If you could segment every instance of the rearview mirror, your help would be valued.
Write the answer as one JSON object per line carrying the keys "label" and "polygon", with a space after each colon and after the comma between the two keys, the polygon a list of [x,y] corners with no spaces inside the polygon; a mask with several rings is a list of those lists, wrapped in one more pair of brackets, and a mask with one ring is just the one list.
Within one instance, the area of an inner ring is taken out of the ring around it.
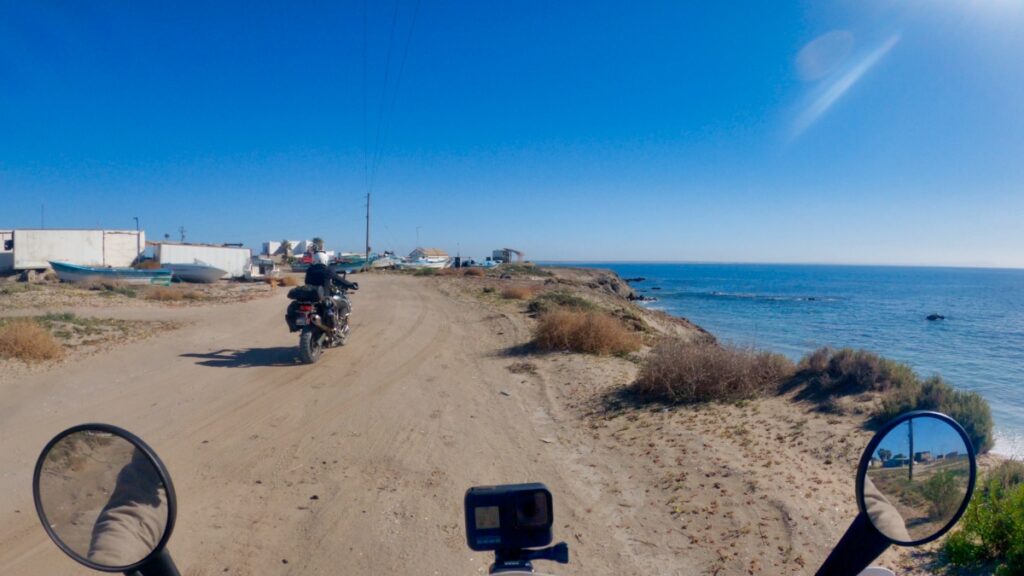
{"label": "rearview mirror", "polygon": [[965,510],[973,492],[976,474],[976,463],[973,447],[963,428],[953,419],[940,413],[919,411],[905,414],[888,423],[870,442],[861,460],[857,480],[857,498],[859,508],[878,532],[897,545],[916,546],[935,540],[954,526]]}
{"label": "rearview mirror", "polygon": [[95,570],[111,572],[129,572],[154,561],[169,563],[169,557],[159,558],[172,532],[176,513],[175,492],[166,469],[153,450],[140,439],[125,430],[105,424],[86,424],[71,428],[59,434],[46,445],[36,464],[33,481],[33,489],[36,509],[44,528],[55,543],[74,560]]}

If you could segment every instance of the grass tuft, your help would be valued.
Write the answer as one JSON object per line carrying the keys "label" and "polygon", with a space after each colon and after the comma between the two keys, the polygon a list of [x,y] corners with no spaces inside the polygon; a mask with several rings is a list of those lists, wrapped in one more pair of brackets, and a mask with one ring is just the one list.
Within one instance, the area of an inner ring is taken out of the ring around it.
{"label": "grass tuft", "polygon": [[588,300],[565,290],[556,290],[542,293],[533,298],[528,305],[528,312],[537,315],[541,315],[559,309],[571,309],[579,311],[592,311],[597,310],[597,306]]}
{"label": "grass tuft", "polygon": [[0,326],[0,357],[17,359],[25,361],[40,361],[60,358],[63,354],[63,349],[50,332],[39,323],[31,319],[13,319]]}
{"label": "grass tuft", "polygon": [[711,343],[691,343],[676,339],[666,339],[659,344],[644,361],[637,379],[632,388],[639,398],[671,403],[729,402],[753,398],[776,392],[781,384],[793,375],[794,369],[793,363],[782,355]]}
{"label": "grass tuft", "polygon": [[506,299],[519,300],[527,300],[533,297],[536,292],[536,288],[524,285],[519,285],[517,286],[509,286],[502,289],[501,296]]}
{"label": "grass tuft", "polygon": [[602,355],[609,354],[621,355],[638,350],[642,343],[641,337],[627,328],[619,321],[607,313],[591,311],[556,310],[542,315],[534,333],[534,345],[541,351],[567,351]]}

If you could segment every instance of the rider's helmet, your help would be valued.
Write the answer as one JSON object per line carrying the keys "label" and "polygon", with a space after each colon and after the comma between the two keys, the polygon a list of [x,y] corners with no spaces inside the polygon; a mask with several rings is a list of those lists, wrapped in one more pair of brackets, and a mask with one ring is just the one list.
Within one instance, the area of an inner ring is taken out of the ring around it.
{"label": "rider's helmet", "polygon": [[328,256],[325,252],[319,251],[321,252],[316,252],[313,256],[313,264],[319,264],[328,265],[329,260]]}

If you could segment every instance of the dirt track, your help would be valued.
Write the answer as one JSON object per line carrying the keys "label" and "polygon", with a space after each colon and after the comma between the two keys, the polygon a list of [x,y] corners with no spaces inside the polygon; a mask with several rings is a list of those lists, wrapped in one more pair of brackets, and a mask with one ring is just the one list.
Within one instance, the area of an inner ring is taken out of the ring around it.
{"label": "dirt track", "polygon": [[[555,494],[556,536],[570,543],[572,564],[558,572],[580,574],[688,573],[670,567],[673,550],[642,545],[614,535],[629,504],[613,503],[602,489],[628,477],[629,463],[603,460],[601,467],[586,464],[579,448],[557,439],[566,435],[549,392],[509,372],[503,351],[526,338],[520,325],[479,305],[456,302],[419,279],[393,276],[363,277],[356,297],[353,332],[348,346],[328,351],[316,366],[298,365],[294,358],[297,338],[284,329],[284,294],[241,304],[154,312],[158,317],[195,321],[184,329],[16,381],[0,381],[0,574],[87,574],[49,542],[36,518],[31,498],[31,469],[39,450],[51,436],[67,426],[88,421],[110,422],[136,432],[158,451],[170,469],[179,497],[178,525],[169,547],[184,574],[443,574],[482,573],[491,559],[464,547],[462,494],[469,485],[526,481],[545,481]],[[630,488],[624,484],[611,497],[628,503]],[[618,470],[619,478],[594,478],[604,470]]]}

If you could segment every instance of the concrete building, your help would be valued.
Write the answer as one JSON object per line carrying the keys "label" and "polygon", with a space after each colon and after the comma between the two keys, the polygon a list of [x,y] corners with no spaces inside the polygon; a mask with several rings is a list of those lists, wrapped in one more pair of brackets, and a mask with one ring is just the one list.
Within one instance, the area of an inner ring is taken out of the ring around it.
{"label": "concrete building", "polygon": [[493,250],[491,259],[503,263],[522,262],[524,259],[524,253],[520,251],[510,248],[503,248],[499,249]]}
{"label": "concrete building", "polygon": [[225,278],[238,278],[247,276],[251,271],[251,249],[237,245],[223,245],[184,243],[163,241],[151,243],[154,248],[154,258],[162,264],[189,264],[200,263],[207,264],[226,271]]}
{"label": "concrete building", "polygon": [[145,231],[125,230],[74,229],[15,229],[0,231],[0,272],[50,268],[49,261],[59,261],[79,265],[101,267],[127,267],[133,264],[145,248]]}

